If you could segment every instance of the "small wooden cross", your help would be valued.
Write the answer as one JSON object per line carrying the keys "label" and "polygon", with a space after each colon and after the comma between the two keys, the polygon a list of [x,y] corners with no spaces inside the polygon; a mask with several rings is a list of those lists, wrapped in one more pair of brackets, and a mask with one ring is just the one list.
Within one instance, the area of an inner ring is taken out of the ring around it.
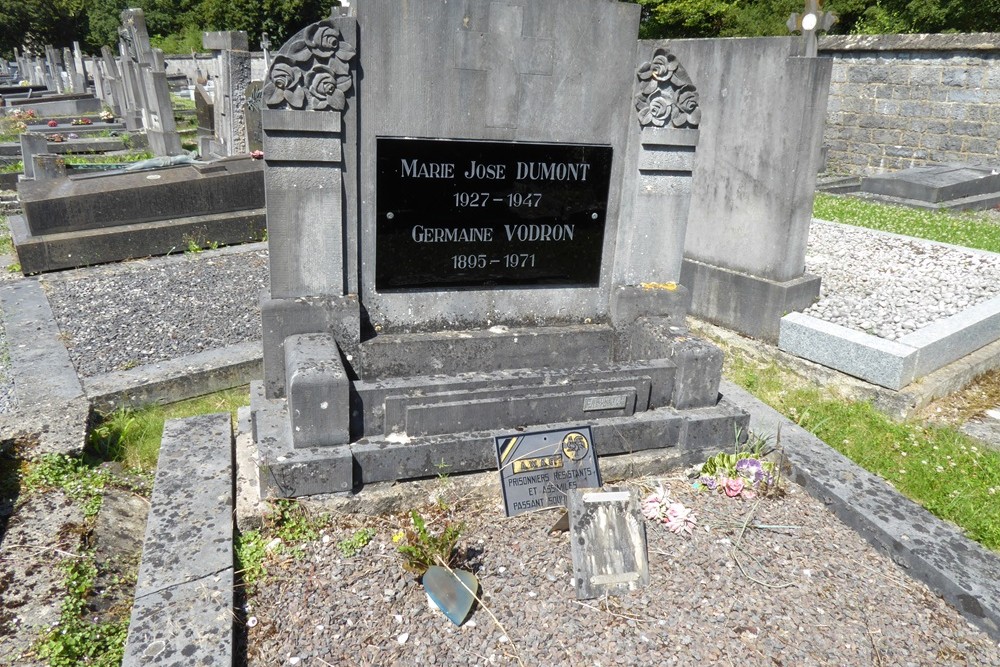
{"label": "small wooden cross", "polygon": [[800,32],[805,38],[805,50],[803,55],[807,57],[817,57],[817,37],[815,33],[819,30],[828,31],[838,19],[837,15],[822,10],[822,0],[806,0],[804,14],[795,13],[791,14],[786,24],[790,32]]}

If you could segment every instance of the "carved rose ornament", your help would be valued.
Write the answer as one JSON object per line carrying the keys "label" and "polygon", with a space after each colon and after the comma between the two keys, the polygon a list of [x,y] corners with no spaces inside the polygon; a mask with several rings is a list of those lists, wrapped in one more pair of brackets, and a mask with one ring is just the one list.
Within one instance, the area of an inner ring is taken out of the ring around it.
{"label": "carved rose ornament", "polygon": [[675,56],[662,48],[657,48],[654,52],[651,60],[642,64],[637,71],[640,89],[634,100],[640,126],[687,128],[698,128],[701,114],[697,92],[688,75]]}
{"label": "carved rose ornament", "polygon": [[272,62],[263,92],[264,102],[268,108],[322,111],[327,110],[343,110],[346,106],[346,94],[353,86],[348,62],[357,54],[354,46],[344,41],[340,31],[329,19],[307,26],[284,45]]}

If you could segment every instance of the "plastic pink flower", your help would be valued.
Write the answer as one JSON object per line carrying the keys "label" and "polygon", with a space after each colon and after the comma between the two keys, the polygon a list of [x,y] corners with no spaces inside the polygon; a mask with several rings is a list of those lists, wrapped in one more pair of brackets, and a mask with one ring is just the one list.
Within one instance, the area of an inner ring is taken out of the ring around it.
{"label": "plastic pink flower", "polygon": [[725,494],[729,497],[736,497],[741,494],[744,488],[744,481],[740,478],[730,478],[725,480],[723,487]]}
{"label": "plastic pink flower", "polygon": [[691,509],[685,507],[680,503],[671,503],[668,507],[664,521],[668,530],[676,534],[686,533],[691,534],[696,524],[696,519]]}

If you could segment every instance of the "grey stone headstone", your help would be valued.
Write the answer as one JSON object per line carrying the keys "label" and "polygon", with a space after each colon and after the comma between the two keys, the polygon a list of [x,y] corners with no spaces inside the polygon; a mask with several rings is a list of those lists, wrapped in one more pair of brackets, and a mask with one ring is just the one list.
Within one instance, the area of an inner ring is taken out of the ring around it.
{"label": "grey stone headstone", "polygon": [[575,490],[567,492],[571,546],[577,599],[592,599],[606,594],[615,595],[622,594],[649,585],[649,574],[646,543],[645,526],[634,491],[615,489],[607,491]]}
{"label": "grey stone headstone", "polygon": [[196,115],[199,135],[214,135],[214,125],[215,117],[214,101],[212,95],[201,85],[196,85],[195,90],[195,101]]}
{"label": "grey stone headstone", "polygon": [[263,81],[252,81],[245,89],[244,111],[246,128],[247,152],[263,150],[263,131],[262,120],[263,98]]}

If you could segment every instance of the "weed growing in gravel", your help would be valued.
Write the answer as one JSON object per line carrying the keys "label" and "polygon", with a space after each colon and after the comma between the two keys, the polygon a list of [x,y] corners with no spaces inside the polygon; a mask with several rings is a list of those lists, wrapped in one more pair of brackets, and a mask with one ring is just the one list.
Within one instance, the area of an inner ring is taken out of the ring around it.
{"label": "weed growing in gravel", "polygon": [[403,568],[421,578],[431,565],[453,567],[460,556],[456,548],[461,535],[465,529],[465,523],[456,523],[443,517],[441,529],[435,532],[428,528],[427,521],[416,509],[410,511],[410,525],[393,535],[393,542],[399,545],[398,550],[404,559]]}
{"label": "weed growing in gravel", "polygon": [[775,365],[766,366],[748,359],[737,350],[729,349],[727,356],[725,375],[867,470],[881,476],[903,493],[939,517],[956,523],[969,537],[994,550],[1000,550],[1000,505],[997,501],[997,490],[1000,486],[1000,452],[982,447],[977,441],[950,427],[932,426],[913,421],[895,422],[868,403],[844,400],[800,380],[792,373]]}
{"label": "weed growing in gravel", "polygon": [[814,216],[819,219],[837,222],[967,247],[1000,253],[1000,225],[984,213],[923,210],[868,201],[854,197],[817,193],[814,203]]}
{"label": "weed growing in gravel", "polygon": [[73,667],[83,664],[99,667],[118,667],[122,661],[129,622],[127,616],[117,621],[101,623],[94,623],[89,619],[87,599],[93,588],[97,573],[92,554],[64,561],[66,596],[61,604],[59,621],[36,645],[35,649],[39,657],[47,660],[50,667]]}
{"label": "weed growing in gravel", "polygon": [[265,561],[267,553],[267,541],[259,530],[249,530],[237,534],[234,543],[236,567],[248,594],[253,593],[258,583],[264,580],[266,573]]}
{"label": "weed growing in gravel", "polygon": [[376,534],[376,530],[369,528],[364,528],[356,530],[351,538],[343,540],[338,543],[338,547],[341,553],[346,559],[354,556],[358,553],[373,539]]}
{"label": "weed growing in gravel", "polygon": [[166,420],[220,412],[230,412],[234,419],[238,408],[249,404],[249,391],[247,387],[239,387],[164,406],[148,406],[138,409],[122,408],[100,416],[88,437],[88,447],[103,458],[123,462],[129,469],[141,471],[155,469],[163,426]]}
{"label": "weed growing in gravel", "polygon": [[[255,586],[267,576],[267,561],[270,555],[280,554],[300,558],[305,555],[302,546],[319,538],[321,530],[329,524],[329,515],[310,516],[304,505],[296,501],[283,499],[272,502],[272,512],[268,515],[263,529],[244,531],[236,536],[234,548],[237,567],[248,593],[253,593]],[[374,530],[362,545],[361,539],[356,532],[355,538],[362,548],[374,535]]]}

